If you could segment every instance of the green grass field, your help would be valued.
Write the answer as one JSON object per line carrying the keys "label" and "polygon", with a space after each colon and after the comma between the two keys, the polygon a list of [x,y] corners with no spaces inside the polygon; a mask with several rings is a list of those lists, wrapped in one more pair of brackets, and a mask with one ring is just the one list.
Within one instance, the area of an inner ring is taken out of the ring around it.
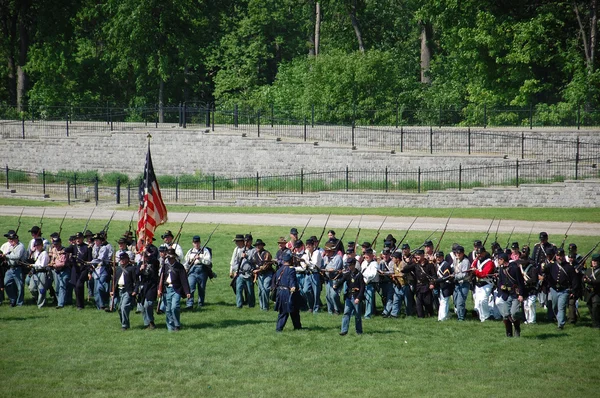
{"label": "green grass field", "polygon": [[[60,311],[50,307],[39,309],[29,303],[23,307],[0,306],[0,375],[0,397],[41,396],[217,396],[312,396],[316,397],[359,396],[394,397],[399,395],[418,396],[496,396],[507,395],[536,397],[549,395],[587,397],[596,396],[593,378],[600,370],[596,355],[600,347],[600,333],[591,328],[587,307],[581,306],[582,322],[558,332],[555,325],[544,322],[544,311],[538,309],[538,325],[524,325],[521,339],[505,339],[502,322],[456,321],[438,323],[436,319],[385,319],[378,317],[363,322],[364,335],[356,337],[352,320],[349,336],[338,336],[342,317],[319,314],[302,313],[302,323],[309,330],[293,331],[289,324],[282,334],[275,333],[276,312],[236,308],[227,275],[235,234],[250,232],[247,226],[221,225],[210,242],[214,255],[214,268],[219,276],[207,285],[207,306],[201,310],[182,314],[183,330],[179,333],[167,333],[164,316],[157,316],[157,331],[144,331],[141,315],[132,314],[132,329],[121,333],[118,315],[97,311],[90,306],[83,311],[67,308]],[[253,227],[251,233],[266,242],[268,250],[276,251],[276,238],[287,235],[289,227]],[[191,245],[191,236],[198,233],[205,239],[214,226],[203,224],[185,224],[180,242],[185,252]],[[469,248],[473,240],[484,234],[448,233],[440,247],[446,252],[453,242],[460,242]],[[572,236],[567,241],[577,243],[582,253],[596,244],[596,237]],[[62,235],[67,237],[81,229],[86,220],[66,220]],[[128,222],[115,222],[110,225],[109,240],[113,243],[127,228]],[[407,240],[413,247],[418,246],[429,232],[409,233]],[[58,229],[59,219],[46,219],[44,225],[45,236]],[[16,216],[0,219],[0,232],[16,226]],[[20,232],[24,241],[28,241],[26,232],[38,219],[24,218]],[[373,239],[375,230],[362,230],[360,241]],[[93,221],[90,229],[95,232],[104,226],[105,221]],[[166,229],[177,230],[179,226],[172,223],[158,228],[158,235]],[[357,230],[348,230],[345,241],[354,239]],[[319,234],[320,228],[308,228],[306,235]],[[525,241],[528,236],[516,234],[511,240]],[[397,236],[404,232],[381,230],[382,237],[390,232]],[[504,245],[509,235],[500,234],[498,241]]]}

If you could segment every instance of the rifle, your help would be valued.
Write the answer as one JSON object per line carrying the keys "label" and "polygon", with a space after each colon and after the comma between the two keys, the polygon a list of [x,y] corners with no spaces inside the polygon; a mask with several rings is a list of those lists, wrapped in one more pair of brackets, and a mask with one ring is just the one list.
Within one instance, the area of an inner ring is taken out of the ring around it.
{"label": "rifle", "polygon": [[343,232],[339,240],[341,243],[347,231],[353,220],[352,218]]}
{"label": "rifle", "polygon": [[213,230],[208,237],[206,241],[201,250],[204,251],[204,250],[209,242],[214,233],[220,225],[220,222]]}
{"label": "rifle", "polygon": [[359,220],[357,233],[354,243],[355,241],[355,245],[358,245],[358,240],[361,229],[360,226],[362,219],[362,214]]}
{"label": "rifle", "polygon": [[574,222],[574,219],[569,226],[566,231],[562,242],[560,246],[561,249],[563,249],[567,238],[568,237],[568,233],[570,229]]}
{"label": "rifle", "polygon": [[103,231],[105,236],[107,236],[108,232],[109,226],[116,212],[117,211],[113,211],[113,212],[110,218],[107,223],[104,227],[102,231]]}
{"label": "rifle", "polygon": [[508,250],[510,242],[510,240],[512,236],[513,232],[514,233],[515,228],[514,226],[509,236],[505,247],[505,251]]}
{"label": "rifle", "polygon": [[485,246],[485,245],[488,239],[490,232],[492,226],[494,221],[495,221],[495,217],[494,217],[491,222],[489,227],[488,228],[485,239],[484,240],[482,244],[482,246],[486,247]]}
{"label": "rifle", "polygon": [[39,224],[39,225],[40,230],[44,230],[42,229],[43,225],[43,221],[45,213],[45,209],[44,207],[43,211]]}
{"label": "rifle", "polygon": [[189,211],[186,216],[182,222],[180,226],[179,230],[174,240],[175,244],[178,244],[179,240],[180,239],[183,226],[188,217],[190,213]]}
{"label": "rifle", "polygon": [[22,210],[18,219],[18,223],[17,227],[15,231],[15,234],[18,234],[19,228],[20,230],[21,220],[24,210],[24,208],[22,208]]}
{"label": "rifle", "polygon": [[[428,240],[430,240],[431,236],[432,236],[436,233],[438,229],[436,229],[426,238],[425,238],[424,242]],[[424,247],[425,243],[424,243],[415,249],[411,251],[411,255],[415,253],[415,252],[423,247]]]}
{"label": "rifle", "polygon": [[404,235],[396,246],[399,247],[402,243],[404,241],[413,225],[416,221],[418,219],[418,215],[413,221],[409,227],[406,231]]}
{"label": "rifle", "polygon": [[531,237],[532,232],[535,224],[535,222],[534,222],[531,227],[530,232],[527,239],[528,239],[527,244],[528,247],[530,247]]}
{"label": "rifle", "polygon": [[498,235],[499,227],[501,223],[501,218],[498,223],[495,235],[494,242],[495,243],[497,243]]}
{"label": "rifle", "polygon": [[59,230],[58,235],[60,237],[62,231],[62,227],[67,214],[65,211],[65,214],[59,226]]}
{"label": "rifle", "polygon": [[133,219],[136,212],[133,212],[130,221],[128,229],[128,232],[131,233],[132,231]]}
{"label": "rifle", "polygon": [[307,227],[311,220],[311,217],[310,217],[302,231],[298,239],[301,240],[304,234]]}
{"label": "rifle", "polygon": [[328,221],[330,217],[331,213],[330,212],[327,218],[324,226],[320,236],[319,239],[319,241],[320,243],[325,232]]}
{"label": "rifle", "polygon": [[371,246],[374,250],[376,243],[376,242],[380,233],[380,231],[384,224],[387,218],[387,216],[386,216],[378,229],[375,237],[371,244]]}
{"label": "rifle", "polygon": [[596,248],[600,245],[600,241],[583,257],[582,257],[576,269],[577,271],[581,270],[581,269],[587,260],[591,255]]}
{"label": "rifle", "polygon": [[[237,294],[237,288],[236,290],[237,280],[240,274],[240,271],[244,258],[240,256],[240,260],[238,264],[237,269],[230,283],[230,287],[232,288],[234,293]],[[245,254],[247,249],[244,245],[244,248],[241,254]]]}
{"label": "rifle", "polygon": [[95,207],[94,207],[91,212],[89,218],[87,220],[83,230],[82,233],[85,234],[87,230],[89,223],[93,214],[95,210]]}
{"label": "rifle", "polygon": [[434,250],[434,253],[438,251],[440,245],[444,235],[446,231],[451,217],[454,211],[454,208],[448,218],[441,236],[440,237],[438,242]]}
{"label": "rifle", "polygon": [[164,287],[166,265],[164,262],[162,268],[161,266],[159,284],[157,290],[158,299],[157,303],[156,312],[159,315],[163,313],[160,309],[161,303],[162,303],[162,299]]}
{"label": "rifle", "polygon": [[[188,270],[188,274],[197,258],[202,254],[203,254],[206,247],[212,236],[216,230],[220,225],[219,223],[213,230],[210,234],[207,240],[196,255],[195,255],[193,259],[188,262],[190,266]],[[209,277],[212,280],[214,274],[210,268]]]}
{"label": "rifle", "polygon": [[116,286],[116,268],[117,266],[115,262],[115,255],[113,252],[113,271],[111,287],[111,299],[109,307],[109,312],[113,312],[115,308],[115,298],[116,290],[115,292]]}

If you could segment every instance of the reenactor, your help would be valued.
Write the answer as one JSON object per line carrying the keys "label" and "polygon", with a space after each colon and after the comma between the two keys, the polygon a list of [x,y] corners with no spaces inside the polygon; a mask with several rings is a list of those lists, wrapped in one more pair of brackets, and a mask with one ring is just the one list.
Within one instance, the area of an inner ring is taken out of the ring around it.
{"label": "reenactor", "polygon": [[89,280],[93,280],[94,292],[94,297],[97,309],[104,310],[108,309],[109,284],[110,279],[109,266],[110,261],[109,248],[103,244],[104,240],[102,235],[97,234],[93,236],[94,244],[91,251],[91,265],[89,271]]}
{"label": "reenactor", "polygon": [[584,286],[583,281],[583,277],[585,273],[585,263],[582,256],[577,253],[577,244],[571,243],[568,247],[569,252],[565,259],[573,268],[575,273],[575,277],[577,280],[577,289],[573,292],[569,299],[567,317],[571,324],[575,324],[578,319],[578,299],[583,298],[583,290]]}
{"label": "reenactor", "polygon": [[523,304],[525,323],[528,324],[536,324],[536,301],[539,284],[540,283],[539,276],[539,269],[530,258],[530,251],[529,246],[524,245],[521,250],[521,256],[517,263],[521,271],[524,281],[524,290],[522,293],[524,300]]}
{"label": "reenactor", "polygon": [[21,263],[25,261],[27,257],[27,252],[25,246],[19,240],[17,233],[13,230],[9,230],[4,236],[8,239],[0,248],[0,261],[6,269],[3,280],[3,284],[0,288],[4,288],[8,297],[11,307],[22,306],[24,302],[24,289]]}
{"label": "reenactor", "polygon": [[404,266],[402,270],[403,273],[414,272],[416,283],[416,310],[418,318],[423,318],[426,316],[434,316],[433,301],[433,295],[434,283],[436,272],[433,264],[429,263],[424,256],[424,250],[419,249],[414,252],[414,258],[412,262]]}
{"label": "reenactor", "polygon": [[494,271],[494,262],[483,246],[477,248],[477,257],[471,266],[472,272],[475,278],[475,290],[473,296],[475,309],[480,320],[482,322],[486,321],[491,315],[491,310],[489,304],[489,298],[492,292],[493,286],[493,282],[492,275]]}
{"label": "reenactor", "polygon": [[383,305],[382,317],[386,318],[390,316],[393,308],[394,294],[394,288],[391,277],[394,275],[394,265],[391,259],[391,251],[389,247],[385,247],[382,251],[381,255],[381,259],[378,264],[379,284],[379,288],[381,293]]}
{"label": "reenactor", "polygon": [[457,319],[464,322],[466,314],[466,302],[471,286],[470,279],[471,281],[471,275],[469,272],[471,264],[465,254],[464,247],[459,245],[455,246],[453,267],[454,271],[454,279],[455,287],[453,297],[454,305],[456,309]]}
{"label": "reenactor", "polygon": [[272,280],[273,282],[272,289],[276,289],[276,294],[275,309],[279,312],[276,327],[276,332],[282,332],[285,325],[290,316],[292,320],[294,330],[302,329],[300,314],[301,299],[299,293],[299,285],[296,272],[293,265],[291,252],[284,252],[282,256],[283,265],[279,269]]}
{"label": "reenactor", "polygon": [[509,261],[509,256],[505,253],[498,254],[498,278],[497,282],[498,292],[498,306],[504,322],[507,337],[513,337],[513,325],[514,327],[514,336],[520,337],[520,332],[521,304],[524,300],[523,293],[525,289],[523,275],[516,261]]}
{"label": "reenactor", "polygon": [[450,297],[452,297],[454,292],[454,273],[453,264],[445,261],[443,251],[439,251],[435,253],[435,259],[437,270],[436,269],[437,276],[436,285],[440,287],[438,289],[439,298],[438,321],[446,321],[449,317],[449,309]]}
{"label": "reenactor", "polygon": [[[136,273],[135,268],[130,261],[130,258],[127,250],[121,250],[118,255],[119,267],[117,267],[114,275],[116,287],[115,291],[111,291],[110,294],[113,299],[118,299],[119,314],[121,325],[121,330],[126,332],[130,327],[130,314],[135,300],[137,283]],[[113,296],[118,295],[118,297]]]}
{"label": "reenactor", "polygon": [[236,296],[236,305],[238,308],[242,308],[245,302],[244,297],[245,294],[246,302],[250,308],[255,307],[255,297],[253,279],[253,267],[249,259],[249,255],[246,243],[247,239],[242,234],[238,234],[234,239],[236,246],[233,253],[230,268],[230,277],[232,281],[231,285],[235,292]]}
{"label": "reenactor", "polygon": [[163,246],[167,249],[174,249],[177,256],[178,256],[177,260],[182,261],[184,254],[182,249],[180,245],[176,242],[174,242],[174,237],[173,233],[169,230],[166,230],[161,236],[164,242],[160,245]]}
{"label": "reenactor", "polygon": [[343,273],[341,280],[345,285],[345,292],[344,299],[345,303],[340,334],[341,336],[345,336],[348,332],[350,319],[353,314],[355,318],[355,327],[357,335],[361,335],[363,333],[362,324],[362,317],[361,304],[364,299],[365,286],[363,276],[357,268],[356,265],[356,260],[353,258],[348,258],[347,263],[348,267],[348,271]]}
{"label": "reenactor", "polygon": [[287,242],[285,238],[284,237],[280,237],[277,242],[278,246],[278,250],[276,253],[275,259],[276,263],[276,271],[283,266],[283,256],[286,252],[290,252],[291,253],[290,249],[287,248]]}
{"label": "reenactor", "polygon": [[300,259],[305,273],[303,286],[301,285],[302,294],[307,298],[308,311],[314,313],[318,313],[321,288],[320,276],[320,272],[322,261],[322,257],[321,252],[318,250],[316,238],[310,237],[306,242],[305,250]]}
{"label": "reenactor", "polygon": [[56,294],[57,304],[56,309],[62,309],[66,305],[70,305],[72,302],[72,294],[69,301],[69,296],[70,290],[68,285],[71,278],[71,271],[69,261],[69,257],[65,251],[60,237],[58,236],[52,238],[52,246],[49,253],[50,261],[48,266],[52,269],[55,276],[56,286]]}
{"label": "reenactor", "polygon": [[82,310],[84,308],[85,296],[85,284],[88,280],[89,268],[89,262],[91,259],[91,251],[88,246],[84,241],[84,237],[83,233],[79,232],[75,234],[75,243],[64,249],[70,255],[71,271],[71,283],[74,287],[76,302],[76,306],[78,310]]}
{"label": "reenactor", "polygon": [[[554,258],[548,255],[548,251],[552,250],[553,254],[556,249],[555,245],[548,241],[548,234],[545,232],[540,232],[539,237],[539,242],[535,244],[533,250],[531,258],[535,265],[541,270],[543,263],[547,261],[548,258]],[[547,315],[549,320],[552,321],[555,316],[552,309],[552,305],[547,305],[549,290],[548,282],[544,280],[541,285],[541,287],[538,292],[538,300],[541,306],[547,308]]]}
{"label": "reenactor", "polygon": [[256,266],[253,272],[258,285],[259,295],[259,304],[262,311],[269,311],[269,301],[270,303],[269,295],[274,272],[273,267],[274,262],[271,253],[265,249],[266,243],[260,239],[257,239],[255,243],[256,250],[254,252],[252,262]]}
{"label": "reenactor", "polygon": [[583,279],[586,287],[585,292],[585,297],[587,301],[587,305],[592,319],[592,327],[600,330],[600,254],[594,254],[591,258],[591,267],[587,270]]}
{"label": "reenactor", "polygon": [[[415,301],[416,279],[414,271],[407,271],[403,272],[406,283],[404,286],[403,284],[405,306],[406,316],[412,316],[415,314],[415,310],[416,306]],[[408,243],[404,243],[401,247],[402,261],[401,265],[402,269],[413,262],[413,254],[410,247]]]}
{"label": "reenactor", "polygon": [[326,300],[328,313],[331,314],[339,315],[343,310],[340,299],[340,286],[335,282],[341,278],[343,267],[343,259],[341,255],[337,250],[338,246],[331,242],[329,242],[325,245],[323,258],[326,292]]}
{"label": "reenactor", "polygon": [[[375,259],[375,254],[372,248],[370,246],[364,249],[363,256],[362,255],[363,260],[360,266],[360,271],[363,276],[365,285],[364,293],[365,299],[365,306],[364,319],[370,319],[375,315],[376,309],[375,302],[376,290],[376,286],[379,281],[378,269],[378,265]],[[363,243],[363,249],[365,246]]]}
{"label": "reenactor", "polygon": [[544,277],[547,281],[550,289],[550,301],[553,308],[553,312],[556,316],[557,324],[559,330],[563,330],[566,320],[566,311],[569,299],[578,288],[573,267],[565,261],[565,253],[563,249],[559,249],[555,251],[553,247],[545,251],[549,260],[543,266],[542,270]]}
{"label": "reenactor", "polygon": [[[400,314],[403,302],[405,303],[405,312],[407,316],[409,315],[408,304],[405,295],[407,290],[410,291],[410,287],[406,279],[403,271],[404,263],[402,260],[402,253],[398,251],[394,251],[391,255],[393,267],[393,273],[391,277],[393,285],[393,291],[392,308],[389,314],[390,318],[398,318]],[[408,285],[408,289],[404,289],[407,287]]]}
{"label": "reenactor", "polygon": [[39,237],[34,239],[34,243],[33,244],[34,250],[31,254],[31,259],[33,263],[30,271],[31,277],[29,281],[29,289],[38,307],[41,308],[46,304],[46,291],[48,286],[47,269],[49,262],[49,255],[44,249],[44,243],[43,238]]}
{"label": "reenactor", "polygon": [[159,273],[159,269],[160,265],[158,259],[153,255],[152,251],[144,250],[143,254],[143,258],[139,265],[139,273],[138,296],[139,294],[138,300],[141,301],[143,309],[142,312],[143,319],[146,329],[151,330],[155,329],[154,314],[153,304],[157,299],[157,293]]}
{"label": "reenactor", "polygon": [[184,267],[186,269],[190,291],[191,298],[186,303],[186,310],[190,310],[193,309],[194,299],[194,295],[197,286],[198,290],[198,309],[204,306],[206,286],[208,280],[210,276],[214,275],[212,272],[212,255],[209,249],[201,246],[201,239],[199,235],[195,235],[192,239],[193,248],[189,249],[185,256]]}
{"label": "reenactor", "polygon": [[178,256],[176,250],[172,248],[167,250],[167,254],[165,260],[165,266],[163,267],[165,278],[164,280],[165,292],[158,292],[159,296],[164,295],[166,320],[168,330],[176,332],[181,329],[180,314],[180,306],[181,298],[184,297],[187,299],[191,298],[187,275],[183,266],[178,260]]}

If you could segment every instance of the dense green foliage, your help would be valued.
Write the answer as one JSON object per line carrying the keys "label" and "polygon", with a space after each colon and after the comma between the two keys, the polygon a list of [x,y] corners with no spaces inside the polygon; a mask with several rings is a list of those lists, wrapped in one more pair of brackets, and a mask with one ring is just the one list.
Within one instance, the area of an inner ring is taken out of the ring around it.
{"label": "dense green foliage", "polygon": [[[155,0],[91,0],[27,1],[1,0],[0,5],[0,57],[8,62],[0,63],[0,101],[25,111],[27,105],[114,104],[130,107],[152,104],[175,104],[183,102],[214,102],[229,109],[235,104],[265,109],[269,106],[293,112],[315,106],[322,114],[319,120],[346,120],[355,109],[427,109],[455,109],[465,124],[479,121],[486,108],[517,107],[521,109],[535,107],[541,124],[572,123],[579,106],[586,110],[598,108],[600,97],[600,72],[596,66],[597,1],[515,0],[428,0],[424,1],[364,0],[177,0],[166,2]],[[510,111],[496,116],[488,115],[490,123],[524,124],[529,115]],[[316,43],[316,4],[320,5],[319,39]],[[330,117],[334,107],[345,117]]]}

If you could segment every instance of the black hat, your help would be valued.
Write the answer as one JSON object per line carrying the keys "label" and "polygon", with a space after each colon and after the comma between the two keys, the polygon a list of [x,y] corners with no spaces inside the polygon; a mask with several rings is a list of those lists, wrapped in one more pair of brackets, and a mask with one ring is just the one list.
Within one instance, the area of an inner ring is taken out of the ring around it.
{"label": "black hat", "polygon": [[443,251],[439,251],[435,253],[435,256],[438,257],[444,257],[444,253]]}
{"label": "black hat", "polygon": [[390,255],[395,258],[402,258],[402,253],[397,251],[394,252]]}
{"label": "black hat", "polygon": [[167,251],[167,247],[166,246],[162,246],[162,245],[158,247],[158,251],[161,252],[165,252]]}
{"label": "black hat", "polygon": [[346,260],[346,264],[349,265],[355,265],[356,263],[356,258],[354,257],[348,257]]}
{"label": "black hat", "polygon": [[430,240],[428,240],[424,242],[423,246],[426,247],[433,247],[433,242]]}
{"label": "black hat", "polygon": [[384,255],[390,255],[391,253],[391,249],[389,248],[384,248],[381,253]]}
{"label": "black hat", "polygon": [[60,236],[55,236],[57,237],[52,238],[52,243],[54,244],[61,243],[61,239]]}
{"label": "black hat", "polygon": [[[49,236],[52,238],[58,237],[59,235],[59,233],[58,232],[54,232]],[[92,235],[93,237],[93,234]]]}
{"label": "black hat", "polygon": [[74,235],[76,239],[79,238],[84,238],[84,236],[82,232],[78,232]]}
{"label": "black hat", "polygon": [[34,241],[33,245],[35,245],[33,246],[43,245],[43,239],[39,238],[36,238]]}
{"label": "black hat", "polygon": [[251,234],[247,234],[244,236],[244,240],[247,241],[251,241],[253,240],[253,236]]}
{"label": "black hat", "polygon": [[174,236],[170,230],[166,230],[161,236],[162,239],[166,239],[165,238],[170,236],[172,239]]}
{"label": "black hat", "polygon": [[317,237],[313,235],[313,236],[310,237],[310,239],[312,239],[315,243],[319,242],[319,238],[317,238]]}
{"label": "black hat", "polygon": [[133,232],[129,230],[127,231],[122,235],[125,237],[133,237]]}
{"label": "black hat", "polygon": [[128,259],[130,258],[128,253],[125,251],[124,251],[119,254],[119,259]]}
{"label": "black hat", "polygon": [[324,247],[324,250],[328,251],[332,251],[336,249],[337,246],[336,243],[332,242],[327,242]]}
{"label": "black hat", "polygon": [[298,230],[295,228],[291,228],[290,230],[290,234],[297,235],[298,235]]}
{"label": "black hat", "polygon": [[41,230],[39,226],[33,226],[28,232],[34,233],[36,234],[40,232]]}
{"label": "black hat", "polygon": [[479,247],[483,246],[483,244],[481,240],[476,240],[473,242],[473,246],[475,247]]}
{"label": "black hat", "polygon": [[388,234],[385,239],[386,241],[390,241],[396,243],[397,240],[394,238],[392,234]]}
{"label": "black hat", "polygon": [[415,250],[414,254],[417,255],[424,255],[424,250],[420,249],[416,249],[418,250]]}
{"label": "black hat", "polygon": [[71,242],[75,240],[75,235],[70,235],[72,236],[69,236],[68,240]]}
{"label": "black hat", "polygon": [[304,244],[301,240],[297,240],[294,244],[294,248],[299,248],[303,246]]}
{"label": "black hat", "polygon": [[557,255],[564,256],[565,254],[565,250],[562,248],[558,248],[556,252]]}
{"label": "black hat", "polygon": [[84,234],[84,237],[92,237],[94,235],[90,230],[86,230]]}
{"label": "black hat", "polygon": [[255,242],[255,246],[259,246],[260,245],[264,246],[266,245],[261,239],[257,239]]}
{"label": "black hat", "polygon": [[172,248],[168,248],[167,251],[167,256],[170,257],[175,258],[177,257],[176,250]]}
{"label": "black hat", "polygon": [[389,248],[391,248],[393,246],[393,242],[390,240],[385,240],[384,243],[384,247]]}
{"label": "black hat", "polygon": [[539,237],[539,239],[546,239],[548,238],[548,234],[545,232],[540,232]]}
{"label": "black hat", "polygon": [[454,251],[458,253],[462,252],[463,254],[465,250],[463,246],[458,245],[458,247],[457,245]]}
{"label": "black hat", "polygon": [[292,259],[292,254],[288,251],[286,251],[282,256],[282,261],[285,262],[290,262]]}
{"label": "black hat", "polygon": [[373,249],[371,248],[367,248],[364,253],[366,255],[373,255],[374,253]]}
{"label": "black hat", "polygon": [[511,246],[512,249],[519,249],[519,243],[517,242],[513,242]]}
{"label": "black hat", "polygon": [[569,249],[570,251],[573,250],[577,249],[577,245],[573,243],[569,244]]}
{"label": "black hat", "polygon": [[117,241],[118,244],[127,244],[127,240],[126,239],[122,237],[121,239],[120,237]]}
{"label": "black hat", "polygon": [[410,247],[408,243],[404,243],[403,245],[402,243],[401,249],[403,250],[410,249]]}
{"label": "black hat", "polygon": [[552,248],[547,249],[546,251],[546,255],[549,256],[554,256],[556,253],[555,249],[551,247]]}
{"label": "black hat", "polygon": [[100,234],[94,234],[92,237],[93,240],[102,240],[105,238]]}
{"label": "black hat", "polygon": [[4,236],[9,239],[18,239],[18,236],[14,230],[9,230]]}
{"label": "black hat", "polygon": [[311,237],[307,239],[306,242],[307,245],[313,245],[317,242]]}
{"label": "black hat", "polygon": [[200,242],[201,240],[199,235],[196,235],[192,237],[192,242]]}
{"label": "black hat", "polygon": [[486,250],[484,246],[478,246],[476,250],[476,253],[478,254],[482,253],[487,251]]}
{"label": "black hat", "polygon": [[354,248],[356,244],[355,242],[351,241],[350,240],[347,244],[347,247],[352,247]]}
{"label": "black hat", "polygon": [[334,230],[329,230],[328,233],[329,234],[335,235],[336,234]]}
{"label": "black hat", "polygon": [[286,241],[285,237],[279,237],[279,240],[278,238],[277,244],[287,244],[287,239]]}
{"label": "black hat", "polygon": [[592,262],[593,261],[600,262],[600,253],[597,253],[593,255],[591,257]]}
{"label": "black hat", "polygon": [[243,234],[236,234],[234,239],[231,241],[244,241],[244,237]]}
{"label": "black hat", "polygon": [[370,242],[366,242],[366,241],[362,243],[361,247],[364,248],[369,248],[371,247],[371,243]]}
{"label": "black hat", "polygon": [[502,259],[503,260],[506,262],[508,262],[508,255],[505,253],[503,252],[498,254],[498,259]]}

